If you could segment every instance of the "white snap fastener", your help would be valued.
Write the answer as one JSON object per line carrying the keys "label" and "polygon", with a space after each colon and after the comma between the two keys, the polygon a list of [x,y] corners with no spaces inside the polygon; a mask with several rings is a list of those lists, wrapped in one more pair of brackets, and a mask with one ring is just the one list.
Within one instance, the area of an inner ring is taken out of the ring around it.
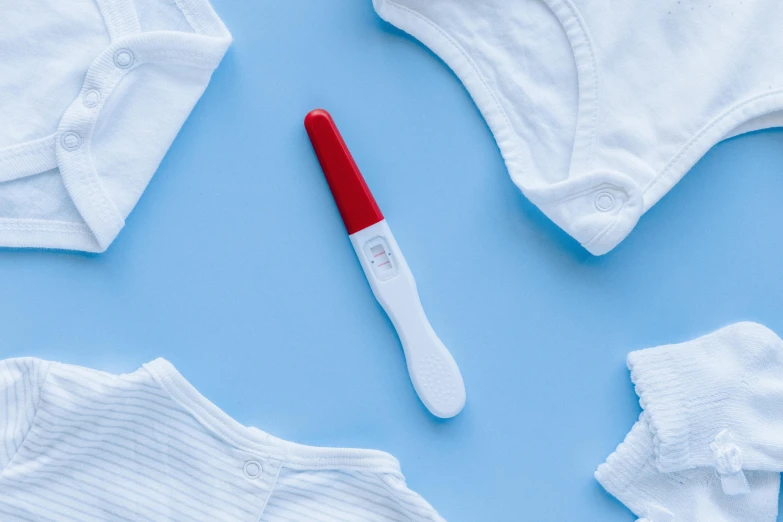
{"label": "white snap fastener", "polygon": [[116,66],[123,69],[128,68],[133,64],[134,60],[134,56],[130,50],[126,49],[120,49],[115,52],[113,59]]}
{"label": "white snap fastener", "polygon": [[80,146],[82,141],[80,135],[74,132],[67,132],[62,135],[61,139],[61,143],[64,149],[71,151],[78,149]]}
{"label": "white snap fastener", "polygon": [[597,194],[595,198],[595,205],[597,209],[602,212],[606,212],[610,211],[614,207],[615,199],[611,193],[607,192],[602,192]]}
{"label": "white snap fastener", "polygon": [[261,463],[255,460],[251,460],[244,463],[243,469],[244,473],[249,479],[256,479],[261,476],[263,469]]}
{"label": "white snap fastener", "polygon": [[83,99],[84,105],[90,108],[95,107],[98,103],[100,99],[100,93],[96,90],[88,90],[84,95]]}

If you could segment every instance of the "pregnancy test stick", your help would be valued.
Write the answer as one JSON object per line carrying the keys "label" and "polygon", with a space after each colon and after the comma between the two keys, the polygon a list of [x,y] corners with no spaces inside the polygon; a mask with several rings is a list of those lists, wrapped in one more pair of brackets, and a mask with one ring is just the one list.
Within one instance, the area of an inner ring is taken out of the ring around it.
{"label": "pregnancy test stick", "polygon": [[320,109],[310,112],[305,119],[305,126],[354,248],[374,295],[391,320],[401,340],[411,380],[420,399],[433,415],[448,419],[458,414],[465,404],[466,396],[463,380],[455,360],[434,332],[421,305],[415,281],[390,229],[329,113]]}

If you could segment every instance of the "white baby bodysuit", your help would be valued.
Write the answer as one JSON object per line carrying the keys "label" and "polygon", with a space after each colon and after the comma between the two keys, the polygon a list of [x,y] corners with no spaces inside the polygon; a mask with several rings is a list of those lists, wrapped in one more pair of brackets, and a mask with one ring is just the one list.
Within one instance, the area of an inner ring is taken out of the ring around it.
{"label": "white baby bodysuit", "polygon": [[698,2],[690,0],[373,0],[378,15],[422,41],[443,59],[462,80],[488,122],[515,183],[532,202],[594,255],[604,254],[623,241],[641,216],[671,189],[711,146],[728,137],[752,130],[783,125],[783,11],[779,0],[715,0]]}
{"label": "white baby bodysuit", "polygon": [[206,0],[0,0],[0,203],[0,246],[59,248],[98,252],[105,250],[119,232],[189,113],[203,92],[230,43],[232,37]]}
{"label": "white baby bodysuit", "polygon": [[200,395],[166,360],[157,359],[131,374],[117,375],[31,358],[0,360],[0,520],[43,522],[125,520],[176,521],[285,522],[307,520],[326,522],[367,521],[443,521],[431,506],[408,488],[395,458],[384,452],[369,450],[317,448],[283,441],[252,427],[242,426]]}

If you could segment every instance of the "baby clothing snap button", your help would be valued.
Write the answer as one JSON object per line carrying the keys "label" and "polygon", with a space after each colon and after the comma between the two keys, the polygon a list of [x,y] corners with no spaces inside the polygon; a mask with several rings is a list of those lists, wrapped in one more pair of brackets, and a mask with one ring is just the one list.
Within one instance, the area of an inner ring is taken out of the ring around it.
{"label": "baby clothing snap button", "polygon": [[615,197],[611,193],[607,192],[601,192],[596,195],[594,202],[597,209],[601,212],[607,212],[611,210],[614,206],[615,201]]}
{"label": "baby clothing snap button", "polygon": [[100,93],[96,90],[88,90],[84,95],[83,99],[84,105],[90,108],[95,107],[98,103],[100,99]]}
{"label": "baby clothing snap button", "polygon": [[568,178],[563,181],[542,186],[525,188],[525,193],[547,216],[579,242],[594,255],[603,255],[616,246],[633,228],[643,212],[643,200],[641,191],[632,179],[625,175],[609,171],[595,171]]}
{"label": "baby clothing snap button", "polygon": [[252,479],[256,479],[261,476],[263,469],[261,463],[255,460],[251,460],[244,463],[243,471],[247,478]]}
{"label": "baby clothing snap button", "polygon": [[81,137],[75,132],[67,132],[62,135],[61,139],[61,143],[64,149],[71,151],[75,150],[79,148],[81,144]]}
{"label": "baby clothing snap button", "polygon": [[117,67],[124,69],[128,68],[132,65],[134,61],[134,57],[131,51],[127,49],[120,49],[115,52],[114,57],[114,62]]}

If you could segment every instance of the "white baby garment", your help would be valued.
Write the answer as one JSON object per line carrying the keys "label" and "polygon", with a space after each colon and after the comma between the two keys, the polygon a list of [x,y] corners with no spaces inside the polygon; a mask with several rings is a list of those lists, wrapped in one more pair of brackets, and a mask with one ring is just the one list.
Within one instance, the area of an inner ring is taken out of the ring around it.
{"label": "white baby garment", "polygon": [[0,0],[0,246],[60,248],[98,252],[106,249],[118,233],[191,110],[200,97],[230,43],[230,34],[206,0]]}
{"label": "white baby garment", "polygon": [[200,395],[166,360],[157,359],[131,374],[113,375],[89,369],[30,358],[0,360],[0,521],[212,521],[249,522],[442,521],[430,505],[407,487],[397,460],[381,451],[319,448],[285,442],[254,428],[242,426]]}
{"label": "white baby garment", "polygon": [[748,474],[749,492],[740,496],[728,496],[723,492],[719,478],[712,468],[700,468],[674,473],[660,473],[655,466],[654,440],[646,415],[642,414],[624,441],[595,473],[596,478],[604,488],[640,517],[639,522],[773,522],[777,519],[780,474],[772,472],[752,472]]}
{"label": "white baby garment", "polygon": [[655,438],[656,465],[659,470],[665,472],[705,467],[715,470],[722,480],[724,489],[729,494],[742,493],[745,472],[749,470],[783,472],[783,340],[766,327],[756,323],[744,322],[731,325],[692,341],[637,351],[628,354],[628,364],[635,387]]}
{"label": "white baby garment", "polygon": [[711,146],[727,137],[752,130],[783,124],[783,11],[779,0],[714,0],[701,2],[680,0],[373,0],[379,16],[421,40],[444,60],[462,80],[488,122],[515,183],[532,202],[594,255],[604,254],[621,242],[638,222],[638,218],[670,190]]}

